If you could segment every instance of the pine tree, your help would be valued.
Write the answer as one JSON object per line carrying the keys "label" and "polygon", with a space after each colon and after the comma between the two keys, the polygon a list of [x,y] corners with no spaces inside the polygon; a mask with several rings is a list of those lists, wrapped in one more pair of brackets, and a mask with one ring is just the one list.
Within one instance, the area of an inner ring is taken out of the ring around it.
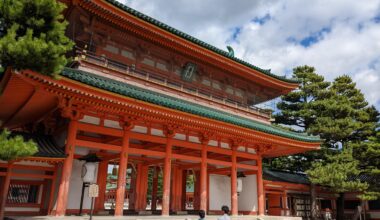
{"label": "pine tree", "polygon": [[[279,110],[281,110],[279,114],[275,115],[275,123],[293,127],[304,132],[309,132],[310,126],[314,123],[318,116],[318,111],[310,108],[311,103],[325,98],[325,96],[329,94],[327,90],[331,83],[325,81],[323,76],[317,74],[314,67],[306,66],[301,66],[293,69],[293,77],[298,79],[301,81],[299,89],[281,97],[281,102],[279,102],[277,106]],[[300,154],[277,158],[272,159],[270,166],[272,168],[284,170],[288,170],[294,172],[304,172],[308,169],[310,169],[313,161],[323,159],[328,149],[323,148],[319,151],[312,151]],[[312,219],[316,218],[316,212],[317,208],[316,201],[315,186],[312,182],[310,186],[311,200],[311,209]]]}
{"label": "pine tree", "polygon": [[356,85],[349,76],[345,75],[336,78],[329,89],[329,93],[324,98],[310,103],[310,109],[316,112],[318,116],[313,124],[309,128],[309,132],[313,134],[319,134],[326,145],[331,148],[345,147],[345,143],[365,140],[373,134],[376,126],[378,113],[374,107],[369,106],[362,92],[356,88]]}
{"label": "pine tree", "polygon": [[[314,175],[311,181],[316,184],[322,183],[327,186],[335,190],[341,188],[340,196],[337,208],[337,219],[343,219],[344,205],[344,194],[350,186],[360,192],[366,188],[361,184],[369,185],[366,183],[361,183],[357,181],[350,181],[350,178],[358,174],[357,170],[352,170],[347,175],[346,166],[353,165],[351,169],[360,169],[353,166],[359,162],[351,156],[352,151],[348,149],[348,144],[364,141],[374,133],[377,121],[378,112],[373,107],[369,106],[360,90],[356,88],[356,85],[349,76],[344,75],[336,78],[330,87],[324,98],[311,102],[309,107],[318,114],[313,124],[310,125],[309,132],[313,134],[319,134],[324,141],[323,145],[327,148],[332,149],[338,149],[338,153],[332,156],[328,155],[326,163],[318,162],[307,172],[311,174],[319,173],[319,175]],[[341,158],[347,159],[347,165],[342,164],[338,161],[345,161]],[[335,172],[330,171],[335,167]],[[348,182],[350,185],[346,185]]]}
{"label": "pine tree", "polygon": [[[300,80],[300,85],[299,89],[291,92],[281,97],[281,102],[279,102],[277,106],[280,112],[274,116],[276,124],[281,124],[295,128],[304,132],[308,132],[310,127],[315,121],[317,117],[317,113],[314,109],[310,109],[310,103],[317,101],[315,100],[323,99],[327,92],[327,89],[331,83],[325,81],[323,76],[317,74],[314,67],[306,66],[301,66],[293,69],[293,77]],[[311,167],[311,162],[317,159],[321,159],[324,154],[324,152],[317,151],[307,152],[307,153],[277,158],[273,159],[270,164],[271,168],[293,171],[294,172],[303,172]]]}
{"label": "pine tree", "polygon": [[68,23],[63,20],[62,12],[65,6],[61,3],[55,0],[2,0],[0,3],[0,65],[3,69],[6,67],[11,66],[16,69],[30,69],[46,75],[55,76],[60,73],[68,61],[64,54],[73,48],[73,44],[65,35],[65,29]]}
{"label": "pine tree", "polygon": [[[359,160],[360,164],[361,171],[361,176],[368,180],[369,187],[368,188],[361,197],[361,199],[366,200],[375,200],[380,198],[380,130],[375,135],[370,137],[368,141],[352,144],[353,149],[355,157]],[[380,127],[380,124],[377,126]]]}
{"label": "pine tree", "polygon": [[4,212],[7,196],[6,196],[8,192],[10,181],[11,168],[15,160],[21,159],[25,157],[33,155],[37,152],[37,145],[33,141],[29,141],[25,142],[22,136],[18,136],[10,137],[10,132],[4,129],[0,135],[0,160],[7,161],[8,163],[8,167],[5,178],[3,190],[2,192],[3,198],[0,199],[0,219],[4,219]]}
{"label": "pine tree", "polygon": [[332,191],[336,193],[341,193],[353,191],[363,191],[368,188],[368,183],[362,183],[359,179],[353,178],[360,174],[359,163],[353,156],[351,148],[347,148],[340,151],[326,156],[326,160],[313,163],[312,168],[306,172],[309,178],[313,183],[318,184],[322,186],[326,186]]}

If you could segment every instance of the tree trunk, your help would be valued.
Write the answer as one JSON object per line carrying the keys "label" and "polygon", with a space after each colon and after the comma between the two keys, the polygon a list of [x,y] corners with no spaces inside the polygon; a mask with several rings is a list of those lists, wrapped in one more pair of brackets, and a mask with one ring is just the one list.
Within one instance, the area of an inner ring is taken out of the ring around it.
{"label": "tree trunk", "polygon": [[316,198],[316,189],[315,184],[311,183],[310,186],[311,208],[311,219],[313,220],[317,220],[318,218],[318,214]]}
{"label": "tree trunk", "polygon": [[13,164],[14,163],[9,162],[8,165],[6,175],[4,181],[4,183],[2,191],[2,195],[3,195],[1,199],[0,200],[0,220],[3,220],[5,216],[5,208],[8,192],[10,184],[11,175],[11,171]]}
{"label": "tree trunk", "polygon": [[344,220],[344,193],[340,193],[338,198],[337,201],[337,218],[335,219],[340,220]]}

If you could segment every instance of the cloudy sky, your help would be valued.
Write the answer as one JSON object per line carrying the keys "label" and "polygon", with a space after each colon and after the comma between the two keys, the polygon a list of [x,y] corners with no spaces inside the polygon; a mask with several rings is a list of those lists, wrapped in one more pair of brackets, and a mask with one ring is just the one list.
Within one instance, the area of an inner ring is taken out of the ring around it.
{"label": "cloudy sky", "polygon": [[236,56],[265,69],[271,69],[276,74],[290,76],[294,67],[307,64],[316,67],[318,73],[324,75],[327,80],[332,80],[339,75],[346,74],[350,75],[364,93],[368,101],[380,110],[380,0],[321,0],[315,1],[295,0],[285,1],[265,0],[259,1],[244,0],[118,0],[131,7],[224,50],[228,44],[234,48]]}

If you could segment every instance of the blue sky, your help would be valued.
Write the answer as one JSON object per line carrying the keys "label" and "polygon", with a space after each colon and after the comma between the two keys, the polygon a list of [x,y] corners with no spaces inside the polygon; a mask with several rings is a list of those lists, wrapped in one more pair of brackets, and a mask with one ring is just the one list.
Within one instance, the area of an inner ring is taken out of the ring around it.
{"label": "blue sky", "polygon": [[351,76],[365,95],[368,101],[380,110],[380,0],[333,0],[318,0],[314,1],[294,0],[290,1],[260,0],[255,1],[245,0],[153,0],[118,0],[121,2],[146,14],[222,49],[226,49],[226,45],[231,45],[234,49],[236,56],[279,75],[290,75],[294,67],[301,65],[310,65],[315,67],[318,73],[324,76],[328,80],[332,80],[339,75],[346,74]]}

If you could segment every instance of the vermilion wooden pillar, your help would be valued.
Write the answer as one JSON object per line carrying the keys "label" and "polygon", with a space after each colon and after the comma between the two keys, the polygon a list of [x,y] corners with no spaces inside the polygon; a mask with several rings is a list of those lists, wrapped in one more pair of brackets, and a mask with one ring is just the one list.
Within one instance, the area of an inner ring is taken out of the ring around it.
{"label": "vermilion wooden pillar", "polygon": [[200,175],[200,210],[208,211],[207,210],[207,167],[207,147],[208,141],[204,141],[204,143],[202,143],[202,151],[201,158],[202,156]]}
{"label": "vermilion wooden pillar", "polygon": [[177,187],[178,181],[177,172],[178,170],[176,165],[172,165],[171,170],[171,183],[170,200],[170,210],[172,211],[176,211],[176,199]]}
{"label": "vermilion wooden pillar", "polygon": [[142,191],[142,168],[143,164],[139,163],[136,166],[137,171],[136,176],[136,181],[134,196],[134,210],[139,210],[140,208],[140,203]]}
{"label": "vermilion wooden pillar", "polygon": [[134,168],[132,169],[131,182],[129,192],[129,204],[128,209],[131,210],[135,210],[136,198],[137,180],[137,174],[135,169]]}
{"label": "vermilion wooden pillar", "polygon": [[172,136],[167,138],[166,151],[166,153],[164,161],[164,165],[163,182],[163,187],[162,206],[162,215],[165,216],[169,216],[170,200],[170,187],[171,167],[172,147]]}
{"label": "vermilion wooden pillar", "polygon": [[49,201],[47,211],[49,215],[52,215],[52,211],[54,199],[56,184],[57,174],[59,166],[59,164],[55,164],[54,167],[54,171],[53,178],[51,180],[51,185],[50,190]]}
{"label": "vermilion wooden pillar", "polygon": [[196,170],[198,171],[195,171],[194,176],[195,174],[194,196],[193,207],[194,205],[194,210],[200,210],[200,171]]}
{"label": "vermilion wooden pillar", "polygon": [[182,184],[181,189],[182,193],[182,197],[181,202],[182,200],[181,206],[181,210],[186,210],[186,206],[187,196],[186,192],[187,186],[187,170],[182,170]]}
{"label": "vermilion wooden pillar", "polygon": [[99,187],[99,196],[96,198],[95,203],[95,208],[94,208],[96,212],[104,210],[105,195],[107,179],[108,165],[108,161],[102,161],[99,163],[98,170],[97,183]]}
{"label": "vermilion wooden pillar", "polygon": [[75,147],[76,134],[77,134],[78,121],[76,120],[70,120],[70,122],[68,128],[67,140],[66,143],[65,152],[67,156],[63,164],[61,181],[59,187],[58,195],[57,197],[56,216],[63,216],[65,215],[68,198],[69,192],[69,187],[72,170],[73,161],[74,157]]}
{"label": "vermilion wooden pillar", "polygon": [[231,214],[236,216],[237,214],[238,216],[238,204],[237,185],[237,167],[236,162],[237,164],[236,151],[236,147],[233,147],[232,152],[231,158],[232,162],[231,171]]}
{"label": "vermilion wooden pillar", "polygon": [[182,176],[183,172],[182,171],[179,167],[175,166],[173,166],[172,169],[172,180],[171,199],[170,203],[171,205],[171,210],[174,211],[180,211],[182,207],[181,208],[182,200],[182,180],[183,180]]}
{"label": "vermilion wooden pillar", "polygon": [[260,156],[257,160],[258,171],[257,174],[257,183],[258,201],[258,214],[260,215],[264,215],[265,213],[264,206],[265,202],[264,193],[263,183],[262,172],[262,159]]}
{"label": "vermilion wooden pillar", "polygon": [[116,193],[115,206],[115,211],[114,215],[117,216],[121,216],[123,215],[123,211],[125,196],[126,176],[127,167],[128,161],[129,138],[129,128],[124,128],[124,132],[122,144],[122,150],[120,154],[118,177]]}
{"label": "vermilion wooden pillar", "polygon": [[158,183],[158,175],[159,169],[158,171],[157,167],[154,167],[153,169],[154,173],[152,185],[152,201],[151,210],[154,211],[157,209],[157,199]]}
{"label": "vermilion wooden pillar", "polygon": [[135,206],[135,210],[141,211],[146,209],[146,203],[148,184],[148,166],[144,166],[143,164],[139,164],[138,167],[138,171],[137,178],[139,185],[137,189],[136,194],[137,198]]}

